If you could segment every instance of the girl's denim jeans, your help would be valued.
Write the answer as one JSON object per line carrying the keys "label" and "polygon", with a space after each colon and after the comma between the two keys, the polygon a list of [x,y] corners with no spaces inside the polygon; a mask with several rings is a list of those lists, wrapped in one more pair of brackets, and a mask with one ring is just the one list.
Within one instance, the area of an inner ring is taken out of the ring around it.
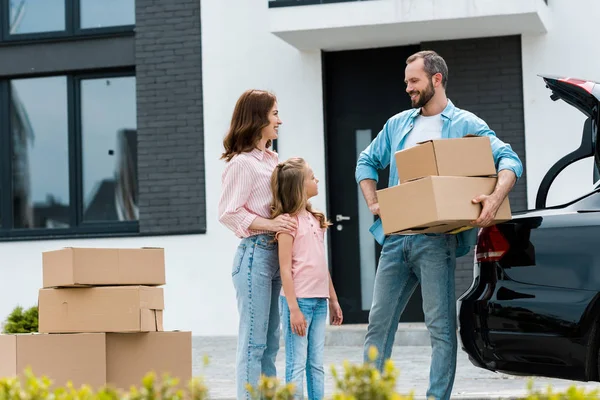
{"label": "girl's denim jeans", "polygon": [[284,336],[286,360],[286,383],[293,383],[295,387],[295,399],[303,399],[304,389],[303,380],[306,373],[308,400],[321,400],[324,396],[324,351],[326,324],[328,311],[328,303],[326,298],[297,298],[298,305],[307,323],[307,334],[302,337],[292,333],[290,322],[290,311],[285,297],[280,296],[280,310]]}
{"label": "girl's denim jeans", "polygon": [[249,394],[246,389],[246,383],[256,386],[261,374],[268,376],[276,376],[276,356],[279,349],[280,327],[280,320],[278,310],[278,299],[281,288],[281,283],[278,259],[278,248],[273,236],[269,235],[256,235],[242,240],[238,247],[233,263],[232,278],[236,293],[239,316],[238,340],[236,360],[236,377],[237,399],[249,399]]}

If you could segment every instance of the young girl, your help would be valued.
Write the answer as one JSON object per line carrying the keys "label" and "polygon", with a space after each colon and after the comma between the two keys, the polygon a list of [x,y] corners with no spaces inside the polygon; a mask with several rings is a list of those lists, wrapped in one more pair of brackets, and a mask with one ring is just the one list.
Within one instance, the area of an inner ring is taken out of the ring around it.
{"label": "young girl", "polygon": [[325,257],[324,238],[325,231],[330,224],[323,213],[313,210],[308,200],[318,194],[318,181],[309,165],[302,158],[291,158],[277,166],[272,176],[273,208],[271,218],[288,213],[297,220],[297,228],[291,232],[278,232],[277,236],[282,290],[279,307],[284,337],[286,357],[286,382],[295,384],[296,398],[303,398],[303,378],[306,371],[308,400],[321,400],[324,396],[324,374],[323,359],[328,298],[331,324],[341,325],[343,317],[331,279]]}

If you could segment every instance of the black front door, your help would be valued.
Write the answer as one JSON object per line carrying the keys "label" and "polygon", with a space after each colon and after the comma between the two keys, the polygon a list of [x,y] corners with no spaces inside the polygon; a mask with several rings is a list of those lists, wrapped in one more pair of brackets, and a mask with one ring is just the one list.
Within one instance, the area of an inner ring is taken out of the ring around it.
{"label": "black front door", "polygon": [[[371,305],[375,272],[381,248],[370,233],[369,228],[375,219],[367,207],[354,175],[357,157],[380,131],[386,121],[395,114],[411,107],[409,98],[405,91],[404,74],[406,57],[420,50],[419,46],[400,47],[323,53],[325,108],[327,146],[328,215],[334,225],[330,229],[330,254],[332,278],[343,310],[345,323],[366,323]],[[406,308],[400,320],[405,322],[424,321],[419,286]],[[387,187],[389,168],[380,172],[378,189]]]}

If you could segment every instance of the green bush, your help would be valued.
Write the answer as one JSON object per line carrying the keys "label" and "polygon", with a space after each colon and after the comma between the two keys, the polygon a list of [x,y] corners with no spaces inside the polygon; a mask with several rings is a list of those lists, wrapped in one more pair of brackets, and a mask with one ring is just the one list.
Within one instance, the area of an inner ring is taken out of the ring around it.
{"label": "green bush", "polygon": [[[332,373],[335,385],[334,391],[329,400],[411,400],[415,397],[413,391],[406,396],[395,391],[398,375],[398,371],[391,360],[387,360],[381,373],[376,369],[373,363],[377,356],[377,351],[374,347],[369,350],[370,362],[359,364],[352,364],[344,361],[343,370],[339,374],[336,368],[332,366]],[[554,391],[552,387],[548,386],[545,391],[534,391],[533,386],[533,380],[530,380],[527,386],[527,395],[518,399],[523,400],[600,400],[600,390],[587,391],[583,388],[572,386],[564,391]],[[293,385],[284,385],[276,378],[269,378],[262,376],[256,388],[248,387],[251,391],[253,400],[291,400],[294,392]]]}
{"label": "green bush", "polygon": [[533,380],[529,380],[527,387],[528,394],[521,400],[600,400],[600,394],[598,390],[593,390],[587,391],[583,388],[579,388],[574,385],[570,386],[567,390],[561,392],[559,391],[555,391],[550,384],[545,391],[533,390]]}
{"label": "green bush", "polygon": [[392,360],[387,360],[381,373],[374,367],[374,362],[378,355],[378,351],[375,347],[371,347],[368,354],[370,361],[362,364],[351,364],[348,362],[344,362],[343,367],[343,374],[340,375],[335,367],[332,367],[332,373],[335,384],[335,389],[332,400],[357,400],[361,399],[380,400],[412,400],[414,396],[412,392],[408,395],[401,395],[395,391],[398,374],[398,372]]}
{"label": "green bush", "polygon": [[158,384],[155,373],[150,373],[143,377],[141,388],[133,387],[128,391],[117,390],[109,386],[102,387],[98,391],[94,391],[90,386],[86,385],[76,389],[70,382],[66,386],[50,389],[52,382],[46,377],[36,378],[31,370],[27,369],[24,374],[24,381],[23,386],[18,378],[0,378],[0,400],[160,400],[179,400],[183,399],[196,400],[208,400],[208,389],[201,378],[193,378],[188,384],[186,389],[177,388],[180,380],[164,375]]}
{"label": "green bush", "polygon": [[[205,400],[209,400],[209,390],[202,378],[198,377],[189,381],[185,388],[181,388],[178,379],[165,375],[158,381],[155,373],[148,373],[142,380],[140,387],[131,387],[128,391],[115,389],[109,386],[102,387],[96,391],[87,385],[77,388],[68,382],[66,386],[51,389],[52,381],[46,377],[37,378],[28,368],[24,373],[22,382],[17,378],[0,378],[0,400]],[[335,388],[331,400],[413,400],[413,393],[402,395],[395,391],[398,373],[392,361],[388,359],[382,373],[378,372],[372,362],[355,365],[345,362],[342,375],[332,366]],[[533,390],[533,380],[529,380],[527,394],[519,400],[600,400],[600,390],[589,390],[572,386],[564,391],[554,391],[550,385],[545,391]],[[253,400],[293,400],[294,388],[291,384],[284,385],[275,377],[268,378],[263,376],[255,387],[248,385]],[[373,361],[377,354],[376,349],[371,349],[369,356]]]}
{"label": "green bush", "polygon": [[6,319],[3,329],[3,333],[9,334],[22,333],[38,332],[38,307],[34,306],[25,311],[24,312],[22,306],[17,306]]}
{"label": "green bush", "polygon": [[250,394],[251,400],[294,400],[295,388],[293,384],[287,384],[285,385],[281,384],[280,380],[275,377],[267,377],[262,374],[255,388],[251,385],[247,384],[246,387]]}
{"label": "green bush", "polygon": [[[348,362],[344,362],[342,375],[340,375],[335,367],[331,367],[335,385],[332,400],[360,400],[364,399],[375,400],[413,400],[413,394],[401,395],[395,391],[398,372],[391,360],[387,360],[382,374],[377,370],[373,362],[378,354],[376,348],[372,347],[369,352],[370,362],[355,365]],[[284,385],[276,378],[262,376],[255,388],[249,385],[247,386],[253,400],[292,400],[295,390],[293,384]]]}

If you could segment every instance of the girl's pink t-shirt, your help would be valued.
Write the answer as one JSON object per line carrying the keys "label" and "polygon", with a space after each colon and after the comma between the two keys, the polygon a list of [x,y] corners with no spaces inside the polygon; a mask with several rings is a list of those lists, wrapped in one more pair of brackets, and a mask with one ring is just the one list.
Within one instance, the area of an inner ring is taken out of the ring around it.
{"label": "girl's pink t-shirt", "polygon": [[[318,220],[310,212],[303,210],[297,215],[298,225],[296,231],[291,233],[294,238],[292,250],[292,276],[294,284],[295,292],[297,298],[329,298],[329,273],[325,255],[324,238],[325,229],[321,228]],[[285,295],[282,287],[281,296]]]}

